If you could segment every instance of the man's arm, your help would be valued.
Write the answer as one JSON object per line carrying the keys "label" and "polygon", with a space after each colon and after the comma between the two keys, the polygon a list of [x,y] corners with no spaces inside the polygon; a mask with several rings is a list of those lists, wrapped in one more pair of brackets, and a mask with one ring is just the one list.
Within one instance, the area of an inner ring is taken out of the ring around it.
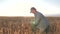
{"label": "man's arm", "polygon": [[36,30],[36,26],[38,26],[41,20],[41,18],[38,18],[37,20],[36,18],[34,22],[36,23],[32,24],[32,30],[35,31]]}
{"label": "man's arm", "polygon": [[35,28],[38,24],[39,26],[39,24],[41,20],[40,16],[39,18],[35,19]]}

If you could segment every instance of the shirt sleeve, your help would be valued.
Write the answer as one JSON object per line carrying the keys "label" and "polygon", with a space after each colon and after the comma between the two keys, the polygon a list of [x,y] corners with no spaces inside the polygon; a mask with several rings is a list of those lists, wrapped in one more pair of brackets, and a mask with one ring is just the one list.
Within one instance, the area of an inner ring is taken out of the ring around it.
{"label": "shirt sleeve", "polygon": [[39,17],[35,17],[38,19],[35,19],[35,26],[39,25],[39,24],[41,20],[41,18]]}

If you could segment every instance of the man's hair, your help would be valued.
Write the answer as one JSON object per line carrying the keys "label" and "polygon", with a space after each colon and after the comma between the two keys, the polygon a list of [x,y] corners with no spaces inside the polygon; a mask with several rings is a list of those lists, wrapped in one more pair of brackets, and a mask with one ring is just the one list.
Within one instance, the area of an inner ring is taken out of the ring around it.
{"label": "man's hair", "polygon": [[36,10],[36,8],[34,7],[32,7],[31,10],[33,9]]}

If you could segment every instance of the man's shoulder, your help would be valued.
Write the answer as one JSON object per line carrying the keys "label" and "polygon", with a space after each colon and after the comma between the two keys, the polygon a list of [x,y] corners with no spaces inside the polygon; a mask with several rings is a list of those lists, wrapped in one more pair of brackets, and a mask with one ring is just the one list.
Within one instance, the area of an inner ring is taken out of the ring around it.
{"label": "man's shoulder", "polygon": [[37,10],[37,14],[43,15],[42,14],[42,13],[38,11]]}

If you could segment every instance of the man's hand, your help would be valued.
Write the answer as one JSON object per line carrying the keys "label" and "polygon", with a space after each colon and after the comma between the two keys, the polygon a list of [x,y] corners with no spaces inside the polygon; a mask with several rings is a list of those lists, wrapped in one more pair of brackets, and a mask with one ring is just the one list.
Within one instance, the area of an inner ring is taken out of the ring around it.
{"label": "man's hand", "polygon": [[36,27],[33,23],[32,25],[32,31],[34,32],[36,29]]}

